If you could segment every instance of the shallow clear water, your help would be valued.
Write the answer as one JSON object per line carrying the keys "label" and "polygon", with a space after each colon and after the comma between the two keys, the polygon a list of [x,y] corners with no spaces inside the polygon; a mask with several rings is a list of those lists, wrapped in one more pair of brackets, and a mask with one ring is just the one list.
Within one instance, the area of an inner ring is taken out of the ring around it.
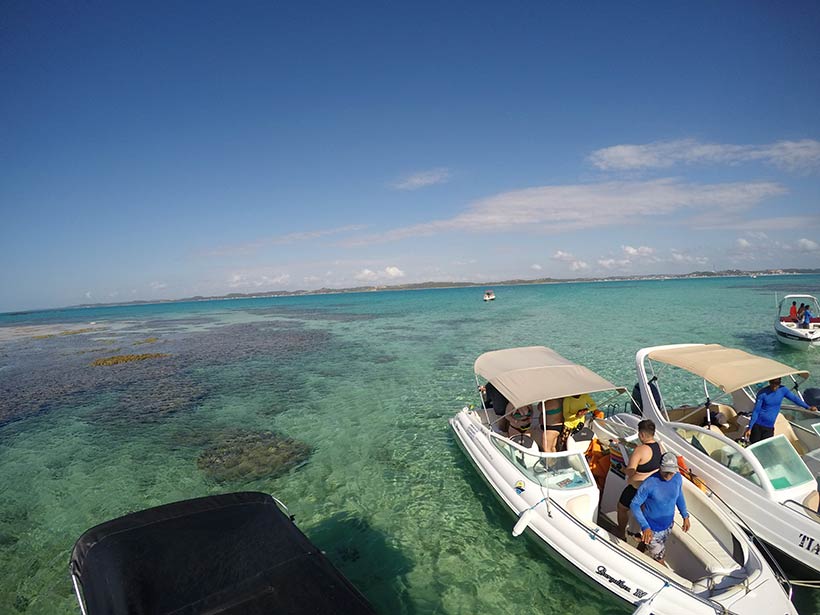
{"label": "shallow clear water", "polygon": [[[772,329],[775,292],[820,292],[820,276],[772,277],[495,287],[496,302],[482,302],[483,288],[351,294],[68,310],[0,316],[0,327],[55,324],[82,333],[36,338],[33,334],[0,342],[0,611],[15,613],[77,613],[66,565],[72,545],[85,529],[126,512],[184,498],[244,489],[270,492],[290,506],[299,526],[383,613],[625,613],[629,610],[527,541],[510,536],[512,523],[455,444],[446,420],[475,397],[472,364],[486,350],[522,345],[545,345],[628,388],[634,383],[634,352],[643,346],[680,342],[716,342],[762,354],[813,372],[812,386],[820,386],[820,351],[793,351],[777,344]],[[240,434],[250,438],[272,431],[310,446],[311,453],[302,464],[274,477],[257,467],[243,478],[220,481],[198,463],[206,452]],[[116,354],[162,353],[168,356],[115,366],[93,367],[91,361]],[[820,612],[820,592],[802,591],[795,598],[802,613]]]}

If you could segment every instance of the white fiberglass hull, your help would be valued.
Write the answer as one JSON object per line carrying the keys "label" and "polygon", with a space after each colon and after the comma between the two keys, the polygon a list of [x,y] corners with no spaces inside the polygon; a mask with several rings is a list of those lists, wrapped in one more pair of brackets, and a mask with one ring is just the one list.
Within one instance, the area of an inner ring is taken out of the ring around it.
{"label": "white fiberglass hull", "polygon": [[789,327],[779,322],[776,322],[774,328],[778,341],[792,348],[805,349],[813,347],[820,347],[820,330],[816,329],[802,329]]}
{"label": "white fiberglass hull", "polygon": [[[769,567],[761,563],[756,550],[747,564],[753,570],[747,581],[709,599],[705,588],[709,581],[704,579],[699,587],[643,555],[590,520],[597,517],[599,491],[595,485],[571,490],[553,490],[549,495],[549,514],[543,490],[537,483],[528,480],[493,443],[489,430],[482,423],[478,413],[465,409],[449,421],[458,443],[500,501],[515,517],[532,508],[526,531],[547,550],[560,556],[591,580],[619,598],[637,607],[651,600],[651,612],[660,615],[713,614],[724,607],[734,613],[754,615],[797,613]],[[738,529],[738,540],[747,540]]]}

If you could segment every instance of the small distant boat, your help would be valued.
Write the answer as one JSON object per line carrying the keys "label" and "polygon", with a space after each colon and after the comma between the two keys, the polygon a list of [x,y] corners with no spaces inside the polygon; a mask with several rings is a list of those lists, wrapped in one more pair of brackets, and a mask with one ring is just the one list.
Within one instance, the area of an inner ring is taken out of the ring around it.
{"label": "small distant boat", "polygon": [[485,302],[495,300],[495,295],[493,290],[486,290],[483,298]]}
{"label": "small distant boat", "polygon": [[[778,304],[774,327],[777,338],[780,342],[791,347],[804,349],[814,346],[820,346],[820,305],[817,298],[811,295],[801,294],[791,294],[783,297]],[[808,305],[813,316],[807,329],[803,325],[788,315],[792,302]]]}
{"label": "small distant boat", "polygon": [[78,540],[71,554],[70,571],[82,615],[188,614],[287,613],[295,615],[331,615],[337,613],[356,615],[375,615],[376,611],[359,592],[306,537],[296,526],[283,504],[269,495],[256,492],[240,492],[196,498],[139,511],[104,523],[86,531]]}

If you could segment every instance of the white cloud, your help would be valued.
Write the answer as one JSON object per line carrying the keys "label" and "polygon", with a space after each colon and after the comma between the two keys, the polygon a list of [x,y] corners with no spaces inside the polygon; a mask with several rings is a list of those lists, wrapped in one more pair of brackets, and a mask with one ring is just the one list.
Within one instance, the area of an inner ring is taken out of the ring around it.
{"label": "white cloud", "polygon": [[686,264],[691,264],[704,265],[708,264],[709,260],[706,256],[691,255],[682,251],[673,249],[671,255],[672,261],[677,263]]}
{"label": "white cloud", "polygon": [[448,169],[442,167],[416,173],[405,177],[393,183],[392,185],[393,189],[410,191],[438,184],[446,183],[450,177],[450,173]]}
{"label": "white cloud", "polygon": [[270,276],[265,274],[241,272],[232,274],[228,281],[228,286],[235,289],[242,288],[249,288],[253,289],[258,288],[265,287],[271,290],[277,290],[271,287],[286,285],[290,280],[290,275],[286,273],[274,276]]}
{"label": "white cloud", "polygon": [[93,296],[91,292],[89,291],[88,290],[85,294],[85,296],[87,299],[91,299]]}
{"label": "white cloud", "polygon": [[587,269],[590,266],[585,262],[576,258],[573,254],[559,250],[557,250],[551,258],[559,262],[567,263],[571,271],[575,272]]}
{"label": "white cloud", "polygon": [[621,246],[624,253],[630,256],[635,257],[645,257],[650,256],[654,254],[654,249],[646,246],[641,246],[637,248],[630,246]]}
{"label": "white cloud", "polygon": [[741,250],[746,250],[750,248],[752,244],[746,239],[742,238],[738,238],[735,243],[736,243],[736,247]]}
{"label": "white cloud", "polygon": [[539,264],[532,264],[530,268],[533,270],[537,271],[541,271],[543,269],[541,265]]}
{"label": "white cloud", "polygon": [[565,262],[570,262],[575,260],[575,256],[570,253],[565,252],[558,249],[551,258],[558,261]]}
{"label": "white cloud", "polygon": [[384,267],[384,270],[377,272],[367,268],[364,269],[354,276],[355,279],[361,281],[372,282],[382,280],[387,280],[400,278],[405,276],[405,273],[397,267],[393,266]]}
{"label": "white cloud", "polygon": [[364,269],[354,276],[355,280],[366,281],[375,281],[378,277],[377,273],[369,269]]}
{"label": "white cloud", "polygon": [[589,157],[590,163],[602,170],[628,171],[655,168],[669,168],[676,164],[718,163],[734,165],[745,162],[758,161],[791,171],[802,171],[820,168],[820,142],[810,139],[805,139],[798,141],[779,141],[771,144],[761,145],[709,144],[691,139],[660,141],[645,144],[629,144],[617,145],[596,150]]}
{"label": "white cloud", "polygon": [[814,241],[804,238],[800,238],[796,243],[798,251],[808,252],[812,252],[816,251],[820,248],[820,244]]}
{"label": "white cloud", "polygon": [[597,262],[598,265],[603,268],[609,270],[617,268],[624,268],[628,267],[632,262],[628,259],[619,259],[608,258],[604,259],[599,259]]}
{"label": "white cloud", "polygon": [[155,291],[164,289],[168,287],[168,284],[164,282],[154,281],[149,284],[150,288]]}
{"label": "white cloud", "polygon": [[665,216],[675,215],[674,224],[693,224],[698,213],[720,211],[723,217],[711,223],[736,219],[739,213],[746,211],[765,199],[785,193],[785,188],[777,183],[764,182],[710,184],[697,184],[667,178],[648,181],[611,182],[592,184],[544,186],[499,194],[471,203],[464,212],[452,218],[395,229],[376,235],[360,237],[342,244],[350,246],[387,242],[454,231],[465,232],[501,232],[514,230],[552,234],[584,229],[622,225],[634,225],[636,220],[661,222]]}

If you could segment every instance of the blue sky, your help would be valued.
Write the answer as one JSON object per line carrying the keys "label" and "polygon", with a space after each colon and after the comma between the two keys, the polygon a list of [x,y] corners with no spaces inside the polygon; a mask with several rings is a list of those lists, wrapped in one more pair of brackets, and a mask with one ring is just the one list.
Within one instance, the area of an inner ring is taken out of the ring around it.
{"label": "blue sky", "polygon": [[4,3],[0,9],[0,256],[0,311],[101,302],[377,284],[688,272],[697,269],[820,267],[820,4],[747,2],[498,2],[102,3]]}

